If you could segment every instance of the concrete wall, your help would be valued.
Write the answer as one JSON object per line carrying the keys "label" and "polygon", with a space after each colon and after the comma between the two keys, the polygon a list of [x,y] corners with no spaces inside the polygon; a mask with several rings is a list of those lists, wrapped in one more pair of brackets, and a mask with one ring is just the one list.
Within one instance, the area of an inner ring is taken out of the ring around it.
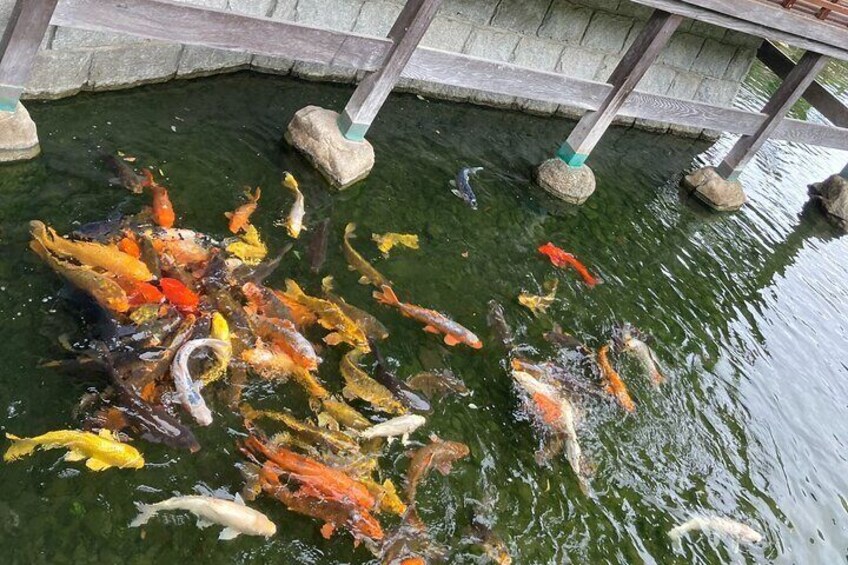
{"label": "concrete wall", "polygon": [[[423,41],[423,45],[596,81],[605,81],[650,14],[650,10],[626,0],[446,0]],[[269,58],[65,28],[51,28],[39,55],[25,98],[57,98],[72,95],[82,90],[106,90],[249,68],[259,71],[326,80],[353,81],[356,73],[347,69]],[[639,85],[639,90],[730,106],[753,61],[759,39],[697,22],[687,21],[679,28],[658,61]],[[403,0],[182,0],[187,3],[375,36],[385,36],[403,4]],[[407,82],[400,87],[433,96],[513,108],[544,114],[580,115],[575,110],[550,104],[427,84]],[[0,0],[0,27],[4,25],[13,0]],[[661,130],[667,129],[667,125],[637,121],[636,125]],[[696,129],[674,128],[678,132],[693,135],[702,133]]]}

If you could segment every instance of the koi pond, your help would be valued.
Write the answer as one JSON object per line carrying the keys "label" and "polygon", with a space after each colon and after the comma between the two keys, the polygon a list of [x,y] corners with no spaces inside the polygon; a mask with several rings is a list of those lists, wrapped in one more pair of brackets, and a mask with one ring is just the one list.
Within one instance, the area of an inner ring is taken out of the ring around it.
{"label": "koi pond", "polygon": [[[28,249],[30,220],[39,219],[64,234],[87,222],[138,212],[150,200],[113,185],[101,154],[124,152],[168,187],[179,226],[222,238],[229,236],[225,214],[245,202],[244,186],[263,188],[257,211],[251,217],[273,256],[292,240],[277,222],[288,214],[294,198],[281,184],[283,171],[293,172],[306,199],[305,231],[265,284],[282,290],[288,277],[310,294],[320,295],[322,277],[333,275],[337,294],[383,321],[390,334],[380,347],[400,379],[427,370],[450,369],[470,391],[432,400],[432,410],[406,446],[397,440],[383,448],[377,479],[392,481],[403,495],[411,452],[434,434],[470,447],[446,477],[433,471],[418,485],[416,506],[432,543],[447,549],[447,563],[486,562],[475,534],[483,523],[505,543],[514,563],[698,563],[753,562],[838,563],[848,556],[848,242],[806,205],[806,186],[842,169],[848,154],[770,142],[742,176],[750,202],[740,213],[713,215],[678,189],[679,173],[708,155],[709,143],[621,128],[611,129],[590,160],[599,184],[596,193],[581,208],[559,204],[530,182],[531,168],[553,153],[574,122],[429,100],[406,94],[392,96],[369,133],[378,162],[368,179],[337,193],[280,137],[294,111],[309,104],[341,109],[351,88],[247,73],[28,105],[42,139],[43,156],[31,162],[0,168],[0,315],[4,337],[0,343],[0,430],[24,437],[84,425],[75,410],[85,392],[106,387],[108,378],[98,371],[65,371],[42,364],[69,356],[62,344],[81,342],[90,330],[60,279]],[[0,539],[5,563],[331,563],[378,563],[379,559],[341,528],[327,541],[320,521],[291,512],[268,495],[247,503],[277,524],[277,535],[219,540],[220,527],[199,529],[189,513],[162,513],[142,528],[130,528],[138,502],[151,503],[181,494],[235,494],[243,489],[238,442],[247,437],[241,414],[229,405],[227,379],[202,390],[215,419],[209,427],[198,427],[179,406],[175,412],[194,432],[203,449],[193,454],[137,439],[131,443],[145,455],[145,468],[93,472],[54,449],[1,465]],[[611,357],[637,406],[632,414],[603,399],[577,396],[577,437],[588,465],[590,495],[583,493],[564,453],[542,467],[535,460],[541,441],[512,382],[507,353],[486,323],[491,299],[502,304],[521,356],[539,362],[561,356],[543,336],[557,324],[594,350],[611,340],[614,328],[628,322],[646,334],[667,381],[655,388],[633,357]],[[373,287],[359,284],[341,251],[344,227],[357,223],[356,249],[392,282],[401,299],[442,311],[480,336],[484,348],[450,347],[417,322],[372,299]],[[250,377],[241,400],[263,409],[289,409],[299,418],[315,417],[301,386]],[[668,530],[694,516],[719,515],[747,524],[764,536],[760,544],[739,546],[721,535],[695,531],[674,544]],[[573,269],[556,269],[536,248],[549,241],[575,255],[603,282],[590,289]],[[341,350],[322,345],[318,377],[334,395],[342,390]],[[327,260],[320,274],[311,273],[307,255],[311,234],[326,217],[331,221]],[[476,212],[451,193],[449,182],[466,165],[485,168],[471,179],[480,204]],[[387,232],[418,234],[420,250],[397,247],[384,259],[370,236]],[[521,291],[542,295],[553,279],[558,281],[557,297],[544,314],[535,315],[516,301]],[[764,87],[755,76],[740,100],[758,106]],[[378,517],[388,536],[401,520],[385,512]],[[376,423],[380,418],[361,401],[350,401]],[[263,430],[280,431],[279,423],[262,421]]]}

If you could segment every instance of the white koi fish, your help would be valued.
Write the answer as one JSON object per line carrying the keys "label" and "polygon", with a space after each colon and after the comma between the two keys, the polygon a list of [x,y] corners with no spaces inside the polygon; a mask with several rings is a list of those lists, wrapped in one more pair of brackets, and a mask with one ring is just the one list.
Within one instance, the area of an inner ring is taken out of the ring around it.
{"label": "white koi fish", "polygon": [[369,439],[379,437],[389,438],[390,437],[401,436],[405,437],[426,423],[426,419],[423,416],[412,414],[396,417],[363,430],[357,433],[358,438]]}
{"label": "white koi fish", "polygon": [[222,340],[205,338],[192,340],[184,344],[177,352],[172,362],[171,373],[180,402],[184,407],[200,425],[205,426],[212,424],[212,415],[199,391],[203,384],[202,381],[193,382],[188,367],[189,358],[196,349],[203,347],[211,347],[221,361],[227,359],[230,354],[230,344]]}
{"label": "white koi fish", "polygon": [[689,532],[698,530],[715,532],[729,536],[737,543],[743,543],[754,544],[759,543],[762,539],[762,535],[749,526],[745,524],[726,518],[717,516],[708,516],[704,517],[694,517],[686,522],[673,528],[668,534],[674,541],[678,541],[683,536]]}

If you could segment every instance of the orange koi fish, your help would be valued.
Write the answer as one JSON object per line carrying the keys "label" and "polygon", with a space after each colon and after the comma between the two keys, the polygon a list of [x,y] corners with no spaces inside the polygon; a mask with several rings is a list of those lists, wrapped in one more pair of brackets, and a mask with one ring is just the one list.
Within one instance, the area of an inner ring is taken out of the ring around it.
{"label": "orange koi fish", "polygon": [[257,315],[252,317],[253,323],[260,337],[271,340],[290,357],[298,365],[308,370],[315,370],[321,362],[321,358],[316,353],[311,343],[301,334],[297,330],[290,320],[270,318]]}
{"label": "orange koi fish", "polygon": [[129,280],[125,279],[119,279],[118,281],[121,286],[125,290],[131,306],[137,306],[145,304],[159,304],[166,298],[161,291],[155,286],[149,283]]}
{"label": "orange koi fish", "polygon": [[605,380],[605,389],[609,394],[613,395],[621,406],[628,412],[635,412],[635,405],[628,392],[626,386],[621,378],[612,366],[608,358],[609,345],[605,344],[599,348],[598,355],[598,362]]}
{"label": "orange koi fish", "polygon": [[118,243],[118,249],[124,253],[128,254],[137,259],[141,259],[141,248],[132,236],[128,235],[121,239]]}
{"label": "orange koi fish", "polygon": [[145,177],[145,186],[149,187],[153,194],[153,219],[155,223],[161,227],[167,228],[171,228],[175,221],[175,214],[166,188],[158,184],[154,179],[152,174],[149,169],[143,169],[143,173]]}
{"label": "orange koi fish", "polygon": [[550,242],[538,247],[538,251],[548,257],[553,265],[560,267],[570,266],[575,269],[589,287],[594,287],[599,281],[597,278],[591,275],[585,265],[580,262],[575,256],[557,247]]}
{"label": "orange koi fish", "polygon": [[557,424],[561,419],[563,415],[562,409],[559,403],[540,392],[534,392],[532,395],[532,399],[544,423],[551,426]]}
{"label": "orange koi fish", "polygon": [[187,310],[193,310],[199,305],[199,296],[194,292],[187,288],[183,283],[176,279],[164,277],[160,281],[160,287],[164,295],[170,303],[180,309]]}
{"label": "orange koi fish", "polygon": [[249,222],[250,216],[254,213],[257,208],[261,193],[260,187],[257,187],[253,195],[251,195],[248,188],[245,192],[248,202],[240,206],[233,212],[226,212],[225,215],[229,220],[229,229],[232,233],[236,234],[245,229]]}
{"label": "orange koi fish", "polygon": [[424,328],[426,332],[445,335],[444,341],[447,345],[452,346],[463,343],[475,349],[480,349],[483,345],[480,339],[471,331],[437,311],[406,303],[401,302],[389,286],[383,285],[382,293],[375,291],[372,296],[380,302],[398,308],[404,316],[415,319],[426,324]]}

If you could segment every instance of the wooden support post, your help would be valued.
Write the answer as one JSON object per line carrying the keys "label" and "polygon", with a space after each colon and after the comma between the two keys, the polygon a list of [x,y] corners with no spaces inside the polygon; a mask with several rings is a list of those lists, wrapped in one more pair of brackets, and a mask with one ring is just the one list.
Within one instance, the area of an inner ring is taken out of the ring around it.
{"label": "wooden support post", "polygon": [[30,74],[36,56],[57,4],[57,0],[17,0],[12,10],[11,17],[0,42],[0,111],[14,112]]}
{"label": "wooden support post", "polygon": [[651,66],[683,19],[680,15],[672,14],[656,9],[636,39],[611,74],[609,81],[612,88],[596,112],[585,114],[556,154],[570,166],[575,167],[583,165],[588,156],[607,129],[618,112],[646,72]]}
{"label": "wooden support post", "polygon": [[744,167],[778,126],[783,118],[815,79],[818,74],[828,61],[828,57],[808,50],[784,80],[762,109],[762,113],[767,116],[756,132],[751,135],[742,136],[731,149],[728,154],[717,168],[717,172],[724,178],[728,180],[736,180]]}
{"label": "wooden support post", "polygon": [[364,79],[359,85],[339,117],[339,127],[345,138],[352,141],[362,141],[371,124],[399,78],[403,70],[429,26],[440,6],[442,0],[408,0],[387,36],[393,43],[379,69]]}
{"label": "wooden support post", "polygon": [[848,165],[847,163],[845,167],[839,175],[845,178],[848,179]]}

